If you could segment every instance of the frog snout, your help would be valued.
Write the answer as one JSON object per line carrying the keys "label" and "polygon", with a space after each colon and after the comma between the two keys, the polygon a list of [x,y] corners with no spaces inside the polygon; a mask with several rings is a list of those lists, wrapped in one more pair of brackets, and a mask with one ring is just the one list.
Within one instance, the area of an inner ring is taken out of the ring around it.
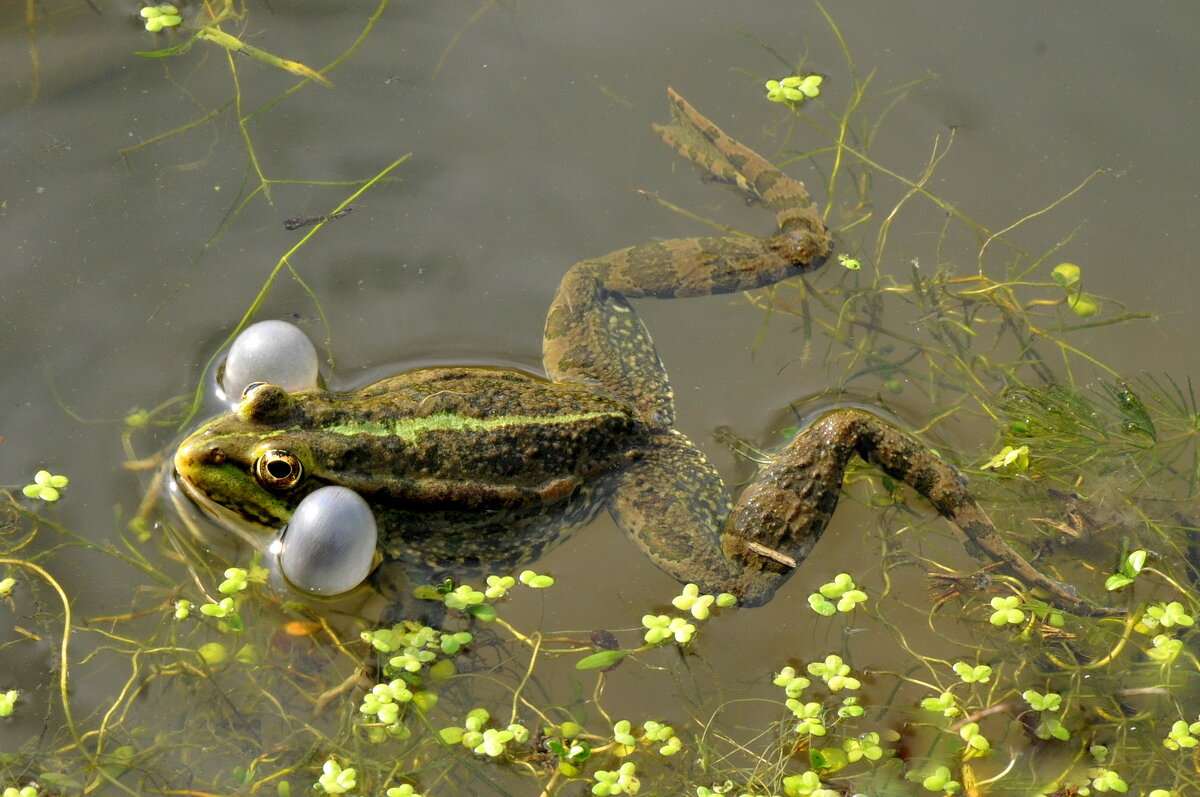
{"label": "frog snout", "polygon": [[174,464],[176,473],[186,478],[188,474],[194,473],[198,468],[202,468],[218,466],[226,461],[227,455],[220,445],[213,443],[205,443],[198,441],[188,441],[177,450],[174,459]]}

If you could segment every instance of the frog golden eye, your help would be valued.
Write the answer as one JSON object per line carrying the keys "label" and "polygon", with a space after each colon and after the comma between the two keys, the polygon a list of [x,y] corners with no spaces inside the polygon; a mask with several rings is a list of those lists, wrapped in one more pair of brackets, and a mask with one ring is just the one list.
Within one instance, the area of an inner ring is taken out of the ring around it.
{"label": "frog golden eye", "polygon": [[258,481],[265,487],[276,490],[283,490],[288,489],[298,484],[303,475],[303,468],[299,459],[292,453],[284,450],[272,449],[263,453],[254,463],[254,474]]}

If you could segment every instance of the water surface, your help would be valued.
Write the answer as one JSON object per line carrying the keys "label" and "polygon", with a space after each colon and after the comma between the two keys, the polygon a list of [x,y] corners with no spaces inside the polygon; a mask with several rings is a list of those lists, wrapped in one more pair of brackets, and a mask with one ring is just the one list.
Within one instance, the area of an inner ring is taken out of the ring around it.
{"label": "water surface", "polygon": [[[708,229],[647,199],[643,190],[750,233],[769,230],[768,215],[700,181],[649,130],[667,117],[664,88],[671,85],[732,134],[772,158],[829,144],[800,125],[786,138],[787,110],[765,101],[760,79],[787,74],[778,57],[827,75],[821,98],[840,108],[852,84],[838,41],[816,7],[805,2],[392,3],[353,56],[328,73],[335,87],[306,86],[246,122],[254,162],[230,104],[235,92],[226,51],[202,41],[180,58],[146,59],[133,55],[172,41],[141,30],[133,4],[48,2],[35,5],[28,25],[22,3],[1,8],[0,227],[3,231],[0,408],[0,482],[19,488],[42,466],[71,476],[67,498],[44,513],[97,546],[118,545],[147,481],[122,467],[123,416],[193,390],[204,365],[300,233],[284,230],[286,217],[329,212],[354,188],[306,183],[365,180],[408,152],[413,156],[291,260],[329,318],[334,378],[351,385],[398,365],[469,361],[538,367],[542,319],[562,272],[581,258],[654,239],[707,234]],[[954,145],[928,186],[972,218],[998,230],[1046,207],[1098,169],[1104,173],[1068,201],[1011,232],[1013,243],[1034,254],[1066,242],[1055,258],[1082,265],[1089,290],[1153,317],[1072,338],[1121,374],[1194,372],[1198,166],[1193,154],[1196,9],[1182,6],[840,2],[830,8],[862,75],[872,71],[878,92],[922,79],[881,122],[871,156],[913,180],[954,130]],[[808,356],[798,322],[764,316],[737,297],[639,305],[674,379],[682,428],[734,481],[746,468],[713,434],[720,428],[767,441],[789,420],[786,403],[827,389],[845,375]],[[703,660],[731,696],[747,694],[784,663],[844,649],[859,667],[886,666],[893,651],[874,630],[843,638],[804,607],[806,595],[843,567],[873,578],[876,537],[862,535],[871,513],[846,507],[813,558],[769,607],[721,617],[704,637]],[[630,628],[677,591],[603,519],[538,565],[572,587],[513,609],[520,621],[550,629]],[[37,750],[44,723],[55,727],[56,638],[33,615],[56,609],[53,594],[40,586],[0,624],[6,660],[0,684],[28,695],[17,718],[0,726],[0,748]],[[302,1],[249,7],[245,23],[225,25],[252,45],[319,68],[344,52],[362,31],[375,4]],[[46,561],[83,618],[118,616],[136,604],[141,573],[93,550],[68,547]],[[916,200],[901,212],[880,270],[898,276],[949,261],[973,269],[979,244],[958,233],[938,252],[944,214]],[[294,76],[241,56],[235,58],[242,113],[261,107],[298,82]],[[293,320],[323,345],[326,336],[312,300],[285,275],[258,316]],[[91,670],[79,664],[76,714],[107,704],[127,671],[119,657],[99,657]],[[994,441],[990,430],[970,423],[937,432],[976,465]],[[612,679],[611,710],[634,710],[645,698],[634,679]],[[831,160],[789,165],[820,199]],[[935,409],[916,390],[891,402],[916,425]],[[907,187],[878,175],[871,191],[878,209],[891,209]],[[924,602],[922,573],[906,567],[897,600]],[[170,440],[171,429],[138,440],[141,455]],[[260,181],[256,169],[272,181],[269,193],[241,202]],[[166,791],[187,779],[165,770],[155,780]],[[81,656],[104,640],[77,634]],[[35,545],[47,549],[60,541],[44,528]],[[41,627],[39,641],[15,629]],[[867,398],[878,384],[853,384]]]}

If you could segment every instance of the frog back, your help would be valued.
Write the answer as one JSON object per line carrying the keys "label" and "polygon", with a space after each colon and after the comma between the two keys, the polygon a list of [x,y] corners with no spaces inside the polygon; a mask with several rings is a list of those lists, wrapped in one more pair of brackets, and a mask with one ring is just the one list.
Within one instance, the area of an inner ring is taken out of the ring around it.
{"label": "frog back", "polygon": [[312,484],[334,483],[354,489],[375,507],[381,530],[381,546],[389,555],[436,569],[514,564],[534,558],[594,514],[608,493],[609,477],[636,455],[644,435],[628,404],[584,389],[551,382],[523,372],[488,368],[438,368],[419,370],[388,378],[352,393],[313,393],[296,395],[300,426],[319,432],[321,442],[312,449]]}
{"label": "frog back", "polygon": [[619,465],[642,437],[628,404],[580,388],[561,385],[515,370],[480,368],[433,368],[393,376],[351,393],[310,392],[295,395],[299,416],[294,424],[318,440],[313,453],[313,476],[317,481],[340,484],[359,491],[369,502],[412,511],[431,510],[497,511],[531,504],[552,503],[566,496],[577,484]]}

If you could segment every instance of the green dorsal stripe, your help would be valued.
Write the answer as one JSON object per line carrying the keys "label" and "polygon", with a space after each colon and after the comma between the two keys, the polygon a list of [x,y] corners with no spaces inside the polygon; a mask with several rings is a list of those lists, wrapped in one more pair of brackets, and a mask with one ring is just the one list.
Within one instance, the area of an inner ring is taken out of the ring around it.
{"label": "green dorsal stripe", "polygon": [[510,415],[482,418],[469,417],[450,413],[441,413],[419,418],[405,418],[381,422],[375,421],[349,422],[323,427],[322,431],[332,434],[347,435],[396,436],[406,442],[415,442],[427,433],[447,431],[470,433],[491,431],[514,427],[557,425],[567,425],[612,417],[617,413],[598,411],[547,416]]}

